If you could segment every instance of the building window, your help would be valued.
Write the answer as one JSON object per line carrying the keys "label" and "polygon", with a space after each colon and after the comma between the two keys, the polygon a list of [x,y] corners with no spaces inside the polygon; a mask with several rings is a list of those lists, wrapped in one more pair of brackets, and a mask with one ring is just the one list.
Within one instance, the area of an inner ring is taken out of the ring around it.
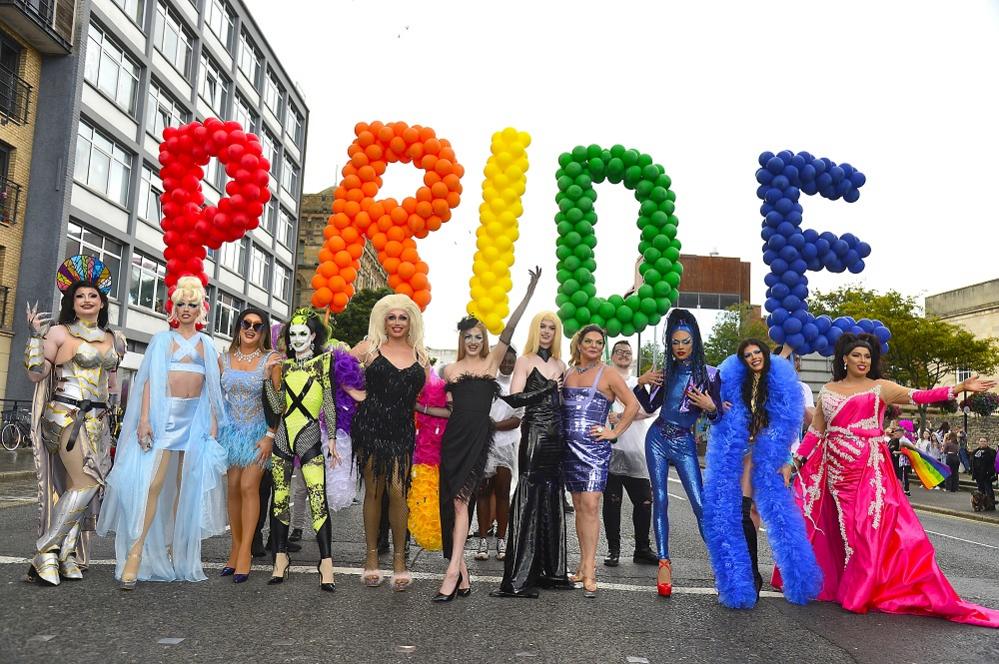
{"label": "building window", "polygon": [[289,107],[285,122],[285,129],[288,136],[296,146],[301,144],[302,122],[302,117],[294,106],[289,103]]}
{"label": "building window", "polygon": [[244,131],[251,132],[255,131],[257,123],[256,119],[256,115],[251,109],[250,105],[241,95],[237,93],[234,98],[233,113],[233,119],[241,124]]}
{"label": "building window", "polygon": [[219,263],[223,267],[237,275],[242,276],[246,275],[245,266],[247,245],[247,241],[245,238],[237,242],[227,242],[222,244],[219,251],[220,257]]}
{"label": "building window", "polygon": [[231,50],[231,42],[234,20],[232,15],[226,3],[221,0],[206,0],[205,5],[205,23],[227,50]]}
{"label": "building window", "polygon": [[270,165],[269,174],[269,185],[272,192],[277,192],[277,181],[275,174],[278,167],[276,145],[276,141],[272,134],[264,127],[259,136],[262,148],[262,156],[267,159]]}
{"label": "building window", "polygon": [[144,8],[145,3],[144,0],[112,0],[113,3],[121,8],[123,12],[131,18],[140,28],[143,26]]}
{"label": "building window", "polygon": [[230,82],[222,72],[221,68],[203,51],[201,58],[200,84],[199,89],[201,97],[220,118],[224,113]]}
{"label": "building window", "polygon": [[89,28],[85,65],[85,79],[110,99],[120,108],[133,117],[136,109],[136,101],[139,77],[139,66],[126,52],[97,25],[92,23]]}
{"label": "building window", "polygon": [[232,328],[238,316],[244,305],[243,301],[223,291],[219,290],[215,309],[214,328],[214,333],[229,337],[232,333]]}
{"label": "building window", "polygon": [[93,189],[121,205],[127,205],[132,157],[126,149],[82,120],[79,124],[74,175],[76,181]]}
{"label": "building window", "polygon": [[973,374],[973,372],[967,369],[958,369],[956,372],[956,382],[960,383],[970,378]]}
{"label": "building window", "polygon": [[281,182],[282,188],[294,197],[297,193],[299,175],[298,168],[286,155],[282,160],[281,177]]}
{"label": "building window", "polygon": [[134,251],[131,268],[131,277],[129,293],[129,304],[141,308],[162,314],[166,314],[165,303],[167,295],[167,289],[164,282],[166,270],[165,265],[153,258]]}
{"label": "building window", "polygon": [[138,217],[154,225],[158,225],[162,217],[160,203],[160,197],[163,192],[162,183],[157,173],[147,165],[143,164],[139,188],[138,198],[136,205]]}
{"label": "building window", "polygon": [[294,231],[295,219],[283,208],[281,208],[278,221],[277,234],[278,241],[286,247],[291,248],[295,237]]}
{"label": "building window", "polygon": [[153,38],[154,44],[159,51],[185,78],[190,79],[190,69],[193,56],[193,37],[176,14],[171,10],[163,0],[158,0],[157,5]]}
{"label": "building window", "polygon": [[238,59],[237,59],[239,68],[243,73],[253,84],[256,88],[259,82],[259,78],[262,66],[262,55],[245,31],[240,34]]}
{"label": "building window", "polygon": [[272,70],[268,70],[265,83],[264,96],[264,101],[267,107],[280,119],[281,115],[281,99],[284,93],[283,88]]}
{"label": "building window", "polygon": [[227,180],[227,176],[225,170],[222,166],[220,161],[215,157],[211,157],[208,164],[204,168],[205,177],[204,181],[220,192],[224,192],[224,187]]}
{"label": "building window", "polygon": [[162,138],[163,129],[168,126],[178,127],[188,122],[191,115],[168,93],[164,91],[156,81],[152,80],[149,86],[147,95],[146,122],[146,130],[157,138]]}
{"label": "building window", "polygon": [[270,289],[270,279],[272,271],[272,257],[257,245],[253,244],[250,258],[249,279],[252,284],[266,290]]}
{"label": "building window", "polygon": [[71,219],[68,224],[66,252],[65,258],[75,255],[86,255],[95,257],[102,261],[108,268],[112,277],[112,290],[109,296],[113,299],[118,299],[123,245],[116,240],[103,234],[96,230],[78,223]]}
{"label": "building window", "polygon": [[275,297],[283,302],[288,303],[290,292],[290,287],[291,271],[280,263],[275,261],[274,266],[274,286],[273,290]]}
{"label": "building window", "polygon": [[260,228],[269,234],[274,236],[275,228],[277,223],[278,207],[277,199],[272,197],[268,202],[261,218]]}

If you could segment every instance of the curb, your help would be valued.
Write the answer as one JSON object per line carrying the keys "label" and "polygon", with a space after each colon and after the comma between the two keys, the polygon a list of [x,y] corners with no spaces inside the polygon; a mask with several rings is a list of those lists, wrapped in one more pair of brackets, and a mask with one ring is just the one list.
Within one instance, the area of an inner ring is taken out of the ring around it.
{"label": "curb", "polygon": [[0,482],[12,480],[31,478],[35,476],[35,470],[23,470],[21,471],[10,471],[0,472]]}
{"label": "curb", "polygon": [[987,516],[973,512],[967,512],[929,505],[909,503],[914,510],[945,515],[963,519],[976,521],[994,525],[999,525],[999,518],[992,516]]}

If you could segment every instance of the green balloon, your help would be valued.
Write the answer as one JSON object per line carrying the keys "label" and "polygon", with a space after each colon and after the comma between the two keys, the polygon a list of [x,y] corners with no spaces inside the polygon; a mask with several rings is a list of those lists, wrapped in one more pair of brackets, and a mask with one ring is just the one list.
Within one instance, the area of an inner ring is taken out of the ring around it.
{"label": "green balloon", "polygon": [[642,180],[637,184],[636,189],[636,197],[647,197],[652,190],[654,185],[650,182],[646,180]]}
{"label": "green balloon", "polygon": [[652,239],[653,246],[661,251],[664,251],[669,248],[670,244],[670,240],[664,236],[660,235]]}
{"label": "green balloon", "polygon": [[573,158],[570,153],[565,152],[565,153],[560,154],[559,159],[558,157],[558,162],[563,169],[570,163],[572,162]]}
{"label": "green balloon", "polygon": [[583,244],[580,244],[573,248],[572,249],[572,253],[582,261],[592,257],[593,253],[591,248]]}
{"label": "green balloon", "polygon": [[609,318],[606,322],[605,330],[608,336],[613,337],[619,336],[621,332],[622,326],[621,322],[615,318]]}
{"label": "green balloon", "polygon": [[640,240],[639,245],[639,252],[644,255],[644,252],[651,248],[652,246],[650,242],[645,240]]}
{"label": "green balloon", "polygon": [[644,284],[638,288],[637,293],[640,299],[644,302],[646,299],[654,297],[654,288],[648,284]]}
{"label": "green balloon", "polygon": [[623,323],[627,322],[631,320],[634,312],[631,308],[625,305],[619,306],[616,311],[616,318]]}
{"label": "green balloon", "polygon": [[605,319],[612,318],[615,312],[615,306],[609,302],[603,299],[599,304],[598,313]]}
{"label": "green balloon", "polygon": [[597,239],[595,235],[590,235],[582,238],[582,242],[591,248],[595,248],[597,244]]}
{"label": "green balloon", "polygon": [[586,212],[593,209],[593,200],[588,197],[584,196],[576,200],[576,205],[581,212]]}
{"label": "green balloon", "polygon": [[637,331],[644,329],[648,324],[648,318],[646,314],[640,311],[634,313],[631,323]]}
{"label": "green balloon", "polygon": [[679,260],[680,253],[678,249],[673,247],[667,246],[663,252],[663,255],[674,263]]}
{"label": "green balloon", "polygon": [[573,183],[573,179],[565,175],[563,175],[557,179],[557,185],[559,190],[563,192],[567,190]]}
{"label": "green balloon", "polygon": [[651,218],[657,229],[660,229],[667,225],[669,220],[669,216],[663,212],[658,210],[652,214]]}
{"label": "green balloon", "polygon": [[570,301],[569,296],[561,293],[556,295],[555,301],[558,308]]}
{"label": "green balloon", "polygon": [[556,248],[556,256],[560,261],[565,259],[572,254],[572,249],[563,245]]}
{"label": "green balloon", "polygon": [[672,289],[669,283],[664,280],[656,282],[652,285],[653,291],[653,297],[659,298],[662,297],[668,297]]}
{"label": "green balloon", "polygon": [[[636,166],[638,161],[639,154],[638,150],[630,149],[625,151],[622,157],[626,167]],[[640,172],[640,166],[639,169]]]}
{"label": "green balloon", "polygon": [[562,283],[562,290],[571,294],[580,289],[580,284],[574,278],[570,278]]}
{"label": "green balloon", "polygon": [[650,200],[645,200],[641,202],[639,209],[639,215],[643,217],[648,217],[652,215],[658,209],[656,203]]}
{"label": "green balloon", "polygon": [[597,325],[605,329],[606,323],[606,319],[598,314],[592,314],[589,319],[591,324]]}
{"label": "green balloon", "polygon": [[658,229],[654,224],[647,224],[641,231],[641,239],[653,241],[660,233]]}
{"label": "green balloon", "polygon": [[587,284],[595,282],[595,277],[591,272],[580,266],[580,267],[575,270],[573,274],[575,279],[579,282],[581,287]]}
{"label": "green balloon", "polygon": [[563,268],[574,272],[579,269],[581,263],[580,259],[575,256],[570,256],[564,260],[562,264]]}
{"label": "green balloon", "polygon": [[672,302],[670,298],[657,298],[656,303],[657,301],[657,309],[661,311],[667,311],[671,306]]}
{"label": "green balloon", "polygon": [[572,151],[572,157],[574,161],[581,161],[587,158],[587,151],[585,146],[576,146]]}
{"label": "green balloon", "polygon": [[642,253],[644,260],[648,262],[654,262],[663,255],[661,251],[653,246],[645,249]]}
{"label": "green balloon", "polygon": [[672,238],[676,237],[677,233],[677,227],[673,224],[666,224],[663,229],[663,233],[668,237]]}
{"label": "green balloon", "polygon": [[573,318],[576,312],[576,306],[570,302],[566,302],[559,308],[558,313],[561,319],[565,322]]}
{"label": "green balloon", "polygon": [[571,199],[576,200],[580,198],[582,194],[583,190],[579,185],[571,184],[565,191],[566,195]]}
{"label": "green balloon", "polygon": [[641,178],[641,168],[636,165],[626,167],[623,179],[626,187],[627,187],[633,190]]}
{"label": "green balloon", "polygon": [[574,207],[575,207],[575,202],[562,194],[561,199],[558,195],[556,198],[559,209],[563,212],[566,212]]}
{"label": "green balloon", "polygon": [[619,144],[614,144],[610,149],[611,156],[616,158],[620,158],[624,155],[627,150],[624,146]]}
{"label": "green balloon", "polygon": [[673,269],[674,272],[682,276],[683,272],[683,264],[678,262],[674,264]]}
{"label": "green balloon", "polygon": [[657,313],[649,317],[649,325],[654,326],[658,325],[662,317],[658,312]]}
{"label": "green balloon", "polygon": [[674,201],[675,201],[676,197],[676,193],[672,190],[668,190],[667,195],[667,200]]}
{"label": "green balloon", "polygon": [[574,319],[582,325],[590,324],[591,313],[588,307],[582,306],[577,308]]}
{"label": "green balloon", "polygon": [[639,270],[639,275],[644,276],[648,270],[653,269],[651,264],[644,262],[639,265],[638,271]]}
{"label": "green balloon", "polygon": [[623,174],[625,169],[625,165],[623,161],[620,157],[616,156],[607,163],[607,175],[612,178],[617,178],[619,181]]}
{"label": "green balloon", "polygon": [[622,324],[621,335],[630,337],[636,334],[636,328],[632,322],[626,322]]}
{"label": "green balloon", "polygon": [[574,246],[580,243],[583,239],[581,235],[573,230],[566,233],[564,237],[565,237],[566,241],[569,246]]}
{"label": "green balloon", "polygon": [[660,209],[668,215],[673,215],[675,211],[675,202],[668,200],[664,200]]}
{"label": "green balloon", "polygon": [[661,187],[665,189],[669,189],[671,185],[671,179],[668,175],[663,172],[657,177],[656,184]]}
{"label": "green balloon", "polygon": [[679,273],[675,271],[671,271],[665,274],[665,278],[666,282],[673,288],[677,288],[681,280]]}
{"label": "green balloon", "polygon": [[[587,283],[582,285],[582,291],[586,293],[589,298],[594,298],[596,295],[596,287],[594,283]],[[593,278],[591,274],[591,280]]]}
{"label": "green balloon", "polygon": [[644,153],[640,153],[638,159],[637,164],[644,168],[648,166],[653,164],[653,160],[651,156]]}
{"label": "green balloon", "polygon": [[588,162],[588,169],[592,175],[592,178],[598,181],[602,181],[604,178],[606,162],[599,158],[591,158]]}
{"label": "green balloon", "polygon": [[655,268],[659,273],[664,274],[669,273],[672,269],[673,263],[668,259],[664,257],[660,257],[655,263]]}
{"label": "green balloon", "polygon": [[646,271],[644,276],[646,283],[650,283],[654,284],[662,279],[661,273],[653,267]]}
{"label": "green balloon", "polygon": [[[579,186],[585,190],[592,188],[592,178],[588,173],[584,172],[575,178],[575,184]],[[602,161],[601,163],[601,169],[603,166]]]}
{"label": "green balloon", "polygon": [[615,310],[624,305],[624,299],[621,295],[614,294],[609,297],[608,301],[615,309]]}
{"label": "green balloon", "polygon": [[[596,270],[597,266],[594,258],[583,259],[583,267],[592,272]],[[591,250],[592,255],[592,247],[587,246],[587,248]]]}
{"label": "green balloon", "polygon": [[563,321],[564,331],[566,335],[571,336],[575,334],[580,328],[578,322],[573,318],[564,318],[560,316]]}
{"label": "green balloon", "polygon": [[[646,165],[642,166],[642,176],[645,181],[647,181],[651,188],[660,175],[658,168],[655,165],[651,163],[651,158],[649,158],[650,163]],[[639,163],[640,167],[641,163]]]}
{"label": "green balloon", "polygon": [[640,309],[641,299],[637,294],[633,294],[625,298],[625,305],[632,310],[632,312],[638,311]]}
{"label": "green balloon", "polygon": [[653,294],[643,295],[641,299],[641,311],[648,316],[654,315],[657,311],[657,305]]}
{"label": "green balloon", "polygon": [[588,158],[599,158],[602,154],[603,150],[600,146],[595,144],[590,144],[586,149],[586,153]]}
{"label": "green balloon", "polygon": [[563,269],[558,269],[556,274],[556,278],[559,283],[563,284],[567,281],[572,278],[572,274],[570,271]]}
{"label": "green balloon", "polygon": [[667,199],[667,189],[660,186],[655,186],[651,191],[650,197],[654,202],[659,203],[664,203]]}
{"label": "green balloon", "polygon": [[581,164],[575,161],[574,161],[565,166],[565,174],[572,178],[575,178],[583,172],[583,168]]}
{"label": "green balloon", "polygon": [[[567,221],[571,224],[575,224],[583,220],[584,215],[582,210],[574,206],[568,210],[565,214]],[[571,232],[572,228],[569,229]]]}
{"label": "green balloon", "polygon": [[560,235],[564,235],[574,230],[574,224],[568,221],[562,221],[557,224],[557,233]]}
{"label": "green balloon", "polygon": [[596,213],[592,210],[584,213],[582,219],[594,225],[597,221],[597,217]]}

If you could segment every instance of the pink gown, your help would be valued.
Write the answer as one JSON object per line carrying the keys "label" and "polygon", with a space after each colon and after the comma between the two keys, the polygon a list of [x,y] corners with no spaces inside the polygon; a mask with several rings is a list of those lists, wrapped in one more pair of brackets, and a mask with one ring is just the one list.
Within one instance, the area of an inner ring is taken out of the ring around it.
{"label": "pink gown", "polygon": [[[966,602],[958,596],[936,563],[934,550],[894,474],[882,426],[883,417],[888,404],[939,402],[951,397],[951,389],[911,390],[881,379],[873,388],[846,396],[824,387],[819,395],[820,408],[797,453],[808,458],[795,480],[795,493],[806,520],[806,530],[825,578],[819,600],[835,601],[851,612],[864,613],[871,611],[932,616],[968,624],[999,628],[999,611]],[[774,586],[780,587],[779,571],[774,573]]]}

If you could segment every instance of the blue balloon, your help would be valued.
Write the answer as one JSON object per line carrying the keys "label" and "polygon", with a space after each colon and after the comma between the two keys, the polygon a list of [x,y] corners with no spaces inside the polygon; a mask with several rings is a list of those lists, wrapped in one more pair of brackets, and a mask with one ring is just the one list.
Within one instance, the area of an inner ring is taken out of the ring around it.
{"label": "blue balloon", "polygon": [[815,195],[818,191],[818,184],[813,180],[801,183],[801,191],[808,195]]}
{"label": "blue balloon", "polygon": [[795,225],[796,227],[799,226],[802,221],[802,215],[801,211],[796,210],[792,209],[793,210],[785,215],[785,220]]}
{"label": "blue balloon", "polygon": [[889,345],[886,343],[882,343],[880,347],[880,351],[882,355],[887,354],[889,351]]}
{"label": "blue balloon", "polygon": [[816,170],[814,166],[810,163],[803,166],[799,171],[800,175],[801,181],[805,183],[811,182],[816,176]]}
{"label": "blue balloon", "polygon": [[853,203],[860,199],[860,194],[859,190],[855,189],[851,189],[843,195],[844,201],[848,203]]}
{"label": "blue balloon", "polygon": [[812,320],[812,315],[808,312],[806,308],[803,307],[791,313],[791,316],[798,319],[803,325],[808,322]]}
{"label": "blue balloon", "polygon": [[784,283],[774,285],[770,290],[769,296],[781,300],[788,295],[791,294],[791,289]]}
{"label": "blue balloon", "polygon": [[769,328],[769,336],[774,342],[779,344],[784,343],[785,339],[785,335],[783,330],[780,326],[774,325]]}
{"label": "blue balloon", "polygon": [[769,298],[765,301],[764,305],[765,311],[772,312],[779,308],[781,304],[781,300],[774,298]]}
{"label": "blue balloon", "polygon": [[793,235],[797,230],[795,226],[790,222],[786,221],[782,221],[777,227],[777,232],[786,237]]}
{"label": "blue balloon", "polygon": [[781,189],[773,187],[769,187],[771,188],[766,189],[765,194],[763,200],[768,203],[772,205],[778,201],[783,198],[783,193]]}
{"label": "blue balloon", "polygon": [[[809,261],[818,257],[818,251],[814,243],[810,243],[802,247],[801,250],[802,255]],[[810,264],[808,269],[813,269]]]}
{"label": "blue balloon", "polygon": [[793,208],[793,202],[790,198],[782,197],[774,203],[775,209],[779,212],[783,214],[789,213]]}
{"label": "blue balloon", "polygon": [[774,229],[769,228],[765,228],[763,232],[767,234],[767,248],[773,251],[779,252],[784,248],[787,243],[786,238]]}
{"label": "blue balloon", "polygon": [[813,323],[806,323],[802,328],[802,333],[807,341],[812,341],[819,336],[819,332],[817,326]]}
{"label": "blue balloon", "polygon": [[807,299],[808,294],[808,290],[807,285],[803,283],[799,283],[791,289],[791,293],[803,300],[803,301]]}
{"label": "blue balloon", "polygon": [[765,222],[767,226],[777,229],[784,221],[784,217],[778,211],[774,210],[765,215]]}
{"label": "blue balloon", "polygon": [[827,171],[833,183],[838,183],[843,180],[845,176],[845,172],[840,166],[834,166]]}
{"label": "blue balloon", "polygon": [[871,252],[871,247],[868,243],[862,242],[858,242],[856,249],[858,253],[861,258],[865,258],[869,256]]}
{"label": "blue balloon", "polygon": [[850,180],[854,187],[859,188],[865,184],[866,180],[866,176],[862,173],[858,171],[856,171],[850,175]]}
{"label": "blue balloon", "polygon": [[846,255],[850,248],[848,243],[841,239],[840,239],[833,243],[832,248],[833,251],[837,256],[842,257]]}
{"label": "blue balloon", "polygon": [[794,317],[790,317],[784,322],[782,326],[786,334],[794,334],[801,331],[803,327],[801,321]]}
{"label": "blue balloon", "polygon": [[796,248],[802,250],[806,245],[806,241],[803,234],[799,232],[791,233],[787,238],[787,242]]}
{"label": "blue balloon", "polygon": [[763,240],[768,241],[775,233],[774,229],[766,226],[765,225],[761,231],[761,236]]}
{"label": "blue balloon", "polygon": [[784,308],[791,312],[795,311],[800,308],[803,304],[800,298],[793,295],[789,295],[784,298],[781,301],[783,308]]}
{"label": "blue balloon", "polygon": [[800,273],[789,269],[781,275],[781,282],[792,288],[802,283],[803,275]]}
{"label": "blue balloon", "polygon": [[816,352],[822,355],[826,355],[826,351],[830,346],[828,339],[824,336],[819,335],[813,342],[813,347]]}
{"label": "blue balloon", "polygon": [[832,176],[828,173],[821,173],[816,179],[816,184],[819,186],[820,190],[825,189],[833,185],[833,181]]}
{"label": "blue balloon", "polygon": [[832,326],[832,321],[830,317],[825,315],[821,315],[815,319],[815,323],[820,333],[826,333]]}
{"label": "blue balloon", "polygon": [[[793,164],[795,163],[791,163],[786,165],[782,173],[783,176],[787,178],[790,182],[794,182],[798,180],[799,176],[799,171],[798,167]],[[792,158],[792,162],[795,160]]]}
{"label": "blue balloon", "polygon": [[795,155],[791,158],[790,162],[795,168],[800,169],[807,163],[804,153],[800,153]]}
{"label": "blue balloon", "polygon": [[774,258],[769,264],[773,273],[780,275],[787,271],[788,267],[787,262],[782,259],[778,258]]}
{"label": "blue balloon", "polygon": [[887,342],[891,338],[891,334],[887,327],[881,326],[877,326],[873,332],[880,342]]}
{"label": "blue balloon", "polygon": [[833,327],[827,332],[826,337],[830,341],[830,345],[835,345],[836,341],[846,332],[844,330],[838,327]]}
{"label": "blue balloon", "polygon": [[800,258],[799,258],[790,263],[789,269],[799,274],[803,274],[807,268],[807,262]]}
{"label": "blue balloon", "polygon": [[772,273],[767,273],[764,278],[764,282],[769,288],[776,284],[780,282],[780,276]]}
{"label": "blue balloon", "polygon": [[860,259],[859,253],[855,249],[851,249],[847,251],[843,261],[845,265],[850,266],[855,265]]}
{"label": "blue balloon", "polygon": [[855,325],[850,328],[849,332],[850,332],[855,335],[859,335],[864,333],[864,330],[859,325]]}
{"label": "blue balloon", "polygon": [[779,308],[772,312],[770,319],[773,324],[779,325],[786,321],[789,316],[789,312],[785,309]]}
{"label": "blue balloon", "polygon": [[814,243],[819,237],[818,232],[813,229],[805,229],[802,233],[807,243]]}
{"label": "blue balloon", "polygon": [[853,264],[848,267],[849,271],[854,274],[859,274],[864,270],[865,266],[865,262],[863,260],[859,260]]}
{"label": "blue balloon", "polygon": [[795,154],[789,150],[783,150],[779,152],[776,155],[786,162],[791,160]]}
{"label": "blue balloon", "polygon": [[830,241],[824,238],[819,238],[814,242],[818,255],[823,256],[830,251]]}
{"label": "blue balloon", "polygon": [[774,175],[764,168],[761,168],[756,171],[756,178],[759,183],[763,185],[769,184],[773,180]]}
{"label": "blue balloon", "polygon": [[865,332],[870,333],[874,331],[875,325],[873,321],[867,318],[863,318],[856,322]]}
{"label": "blue balloon", "polygon": [[798,250],[792,246],[784,244],[786,245],[778,252],[781,258],[790,263],[794,261],[799,257]]}
{"label": "blue balloon", "polygon": [[774,157],[774,153],[769,151],[764,151],[759,158],[759,165],[762,167],[766,167],[767,163]]}
{"label": "blue balloon", "polygon": [[769,159],[766,163],[766,167],[769,171],[775,175],[780,174],[783,170],[785,164],[781,158],[775,156]]}
{"label": "blue balloon", "polygon": [[791,184],[789,180],[786,176],[782,175],[778,175],[773,178],[771,184],[772,186],[778,188],[783,191],[787,189]]}
{"label": "blue balloon", "polygon": [[841,317],[834,320],[832,324],[833,327],[840,330],[842,332],[849,330],[853,325],[853,321],[844,317]]}
{"label": "blue balloon", "polygon": [[805,339],[803,335],[799,333],[787,336],[786,341],[792,348],[801,348],[805,346]]}
{"label": "blue balloon", "polygon": [[764,251],[763,258],[764,263],[772,266],[773,261],[777,258],[778,255],[776,251],[768,250]]}

